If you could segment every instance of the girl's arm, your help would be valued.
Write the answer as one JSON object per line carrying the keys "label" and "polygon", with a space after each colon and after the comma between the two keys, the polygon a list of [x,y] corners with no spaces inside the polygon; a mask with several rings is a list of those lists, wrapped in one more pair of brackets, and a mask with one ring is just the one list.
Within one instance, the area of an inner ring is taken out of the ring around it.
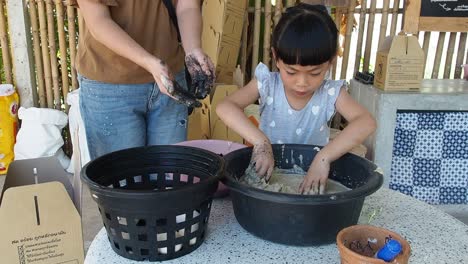
{"label": "girl's arm", "polygon": [[330,163],[336,160],[356,146],[360,144],[372,133],[376,130],[376,122],[372,115],[362,106],[358,103],[347,93],[346,89],[342,88],[335,104],[337,111],[348,121],[348,125],[338,134],[336,138],[329,143],[321,150],[317,154],[310,167],[307,175],[301,185],[299,191],[302,193],[307,193],[312,189],[313,194],[324,193],[330,167]]}
{"label": "girl's arm", "polygon": [[255,164],[257,173],[260,176],[266,176],[268,180],[273,170],[274,164],[270,142],[266,135],[249,120],[244,113],[244,108],[258,100],[259,94],[257,85],[257,81],[254,77],[247,85],[228,96],[217,106],[216,111],[217,114],[225,124],[236,132],[246,140],[254,145],[252,160]]}
{"label": "girl's arm", "polygon": [[328,144],[319,152],[319,156],[331,162],[339,158],[343,155],[350,151],[356,146],[360,144],[371,134],[376,130],[376,122],[374,118],[364,107],[354,100],[348,92],[344,88],[342,88],[336,102],[336,110],[345,118],[348,123],[346,127],[337,136],[337,137]]}
{"label": "girl's arm", "polygon": [[164,93],[189,105],[197,104],[195,98],[187,98],[180,90],[179,86],[173,82],[173,78],[166,64],[158,58],[148,52],[125,32],[111,17],[110,12],[108,7],[95,1],[87,0],[78,0],[81,13],[89,29],[92,36],[98,41],[111,50],[119,55],[132,61],[152,74],[156,81],[160,90]]}
{"label": "girl's arm", "polygon": [[257,80],[254,78],[245,86],[225,98],[217,105],[216,112],[222,121],[246,140],[254,145],[263,142],[268,139],[247,117],[244,113],[244,109],[249,105],[254,103],[258,100],[259,96],[257,85]]}

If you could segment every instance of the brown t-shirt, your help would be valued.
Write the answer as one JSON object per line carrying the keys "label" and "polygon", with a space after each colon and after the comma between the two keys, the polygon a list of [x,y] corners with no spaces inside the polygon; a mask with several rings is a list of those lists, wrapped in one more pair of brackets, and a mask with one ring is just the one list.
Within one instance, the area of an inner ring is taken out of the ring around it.
{"label": "brown t-shirt", "polygon": [[[184,61],[184,52],[182,47],[178,42],[177,35],[177,31],[170,18],[167,9],[162,0],[91,0],[99,2],[108,6],[113,20],[139,44],[150,53],[165,61],[168,65],[173,74],[175,74],[183,69]],[[85,77],[93,80],[110,83],[129,84],[145,83],[155,81],[150,73],[133,62],[123,57],[112,51],[92,37],[87,25],[82,18],[80,22],[81,28],[75,66],[78,72]],[[76,5],[76,0],[71,0],[72,4]],[[177,0],[173,0],[174,6],[177,4]]]}

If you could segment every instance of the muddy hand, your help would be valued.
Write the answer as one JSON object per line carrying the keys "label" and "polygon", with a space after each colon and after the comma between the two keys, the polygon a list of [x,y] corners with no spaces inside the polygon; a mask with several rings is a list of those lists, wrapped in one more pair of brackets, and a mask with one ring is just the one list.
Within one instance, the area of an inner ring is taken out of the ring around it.
{"label": "muddy hand", "polygon": [[192,94],[194,94],[197,99],[204,99],[210,92],[214,84],[215,78],[214,68],[213,64],[208,56],[200,49],[195,49],[186,55],[185,62],[187,69],[190,74],[191,80],[190,90]]}
{"label": "muddy hand", "polygon": [[265,141],[254,145],[252,155],[252,160],[255,164],[255,169],[258,176],[262,177],[266,177],[267,182],[269,180],[272,174],[274,167],[274,162],[273,153],[271,145],[269,141]]}
{"label": "muddy hand", "polygon": [[202,104],[191,94],[187,91],[175,81],[170,79],[167,75],[161,75],[161,81],[166,88],[167,89],[167,93],[177,101],[187,106],[188,107],[201,107]]}
{"label": "muddy hand", "polygon": [[299,193],[304,194],[325,194],[326,185],[330,168],[330,162],[325,158],[316,155],[304,179],[299,188]]}

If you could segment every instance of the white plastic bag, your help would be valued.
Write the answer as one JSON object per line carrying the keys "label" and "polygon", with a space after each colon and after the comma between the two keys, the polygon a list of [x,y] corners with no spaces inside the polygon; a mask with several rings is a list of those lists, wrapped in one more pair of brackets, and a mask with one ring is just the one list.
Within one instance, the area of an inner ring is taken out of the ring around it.
{"label": "white plastic bag", "polygon": [[68,168],[70,161],[61,148],[64,143],[61,131],[68,123],[68,119],[66,114],[58,110],[43,108],[38,108],[32,107],[28,109],[21,107],[18,112],[19,119],[22,120],[21,127],[18,132],[14,149],[15,156],[15,160],[39,158],[42,157],[56,156],[64,169]]}
{"label": "white plastic bag", "polygon": [[69,127],[73,148],[73,152],[70,165],[67,170],[68,172],[73,173],[75,172],[75,167],[77,166],[80,168],[90,161],[89,151],[87,142],[85,129],[83,121],[81,117],[79,105],[79,89],[72,92],[68,93],[67,98],[67,102],[70,106],[69,113]]}

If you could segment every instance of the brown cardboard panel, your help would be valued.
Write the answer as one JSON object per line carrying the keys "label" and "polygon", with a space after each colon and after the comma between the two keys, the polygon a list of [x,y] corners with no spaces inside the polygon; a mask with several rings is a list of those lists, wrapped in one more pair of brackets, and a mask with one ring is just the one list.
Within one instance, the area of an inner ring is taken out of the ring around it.
{"label": "brown cardboard panel", "polygon": [[402,91],[407,90],[414,90],[420,88],[423,76],[424,64],[424,52],[420,46],[416,36],[397,35],[392,37],[387,37],[379,49],[376,59],[374,86],[381,89],[386,90]]}
{"label": "brown cardboard panel", "polygon": [[226,2],[228,7],[233,9],[237,9],[244,10],[247,8],[247,0],[222,0]]}
{"label": "brown cardboard panel", "polygon": [[[217,115],[215,110],[218,103],[222,101],[225,97],[239,89],[234,85],[217,85],[211,104],[210,123],[211,139],[227,140],[240,143],[243,143],[243,138],[236,133],[231,129],[227,127]],[[231,79],[232,81],[232,74]]]}
{"label": "brown cardboard panel", "polygon": [[[17,160],[11,163],[10,168],[7,174],[0,199],[0,204],[2,203],[3,193],[10,188],[19,186],[30,185],[37,183],[43,183],[55,181],[62,183],[70,197],[77,197],[74,201],[79,211],[80,205],[80,199],[75,194],[70,181],[72,175],[65,171],[55,156],[45,157],[33,159]],[[38,174],[34,175],[34,170]]]}
{"label": "brown cardboard panel", "polygon": [[[247,6],[247,1],[243,0],[222,0],[218,1],[204,1],[202,9],[203,17],[204,21],[202,35],[202,46],[204,50],[212,60],[215,66],[217,74],[217,82],[232,84],[232,73],[235,69],[239,52],[245,13]],[[220,67],[228,70],[221,72]],[[228,78],[225,72],[231,73]]]}
{"label": "brown cardboard panel", "polygon": [[235,68],[220,66],[218,66],[216,70],[217,80],[218,83],[223,84],[231,84],[233,83],[233,79]]}
{"label": "brown cardboard panel", "polygon": [[1,263],[16,264],[57,264],[61,263],[80,264],[84,262],[84,255],[81,222],[80,217],[63,185],[57,181],[48,183],[38,184],[10,188],[5,192],[0,210],[0,233],[2,237],[0,241]]}
{"label": "brown cardboard panel", "polygon": [[232,38],[239,39],[241,38],[243,28],[243,24],[244,14],[245,10],[241,9],[235,9],[227,8],[223,27],[223,34]]}
{"label": "brown cardboard panel", "polygon": [[211,138],[210,137],[210,126],[209,124],[210,120],[209,115],[210,117],[210,96],[208,96],[202,101],[202,107],[194,109],[193,113],[189,116],[188,123],[188,129],[187,140],[207,139]]}
{"label": "brown cardboard panel", "polygon": [[235,69],[236,64],[237,66],[237,60],[240,47],[239,41],[237,44],[233,44],[228,42],[223,41],[221,47],[220,45],[218,60],[218,68],[221,67],[228,68],[232,73]]}

